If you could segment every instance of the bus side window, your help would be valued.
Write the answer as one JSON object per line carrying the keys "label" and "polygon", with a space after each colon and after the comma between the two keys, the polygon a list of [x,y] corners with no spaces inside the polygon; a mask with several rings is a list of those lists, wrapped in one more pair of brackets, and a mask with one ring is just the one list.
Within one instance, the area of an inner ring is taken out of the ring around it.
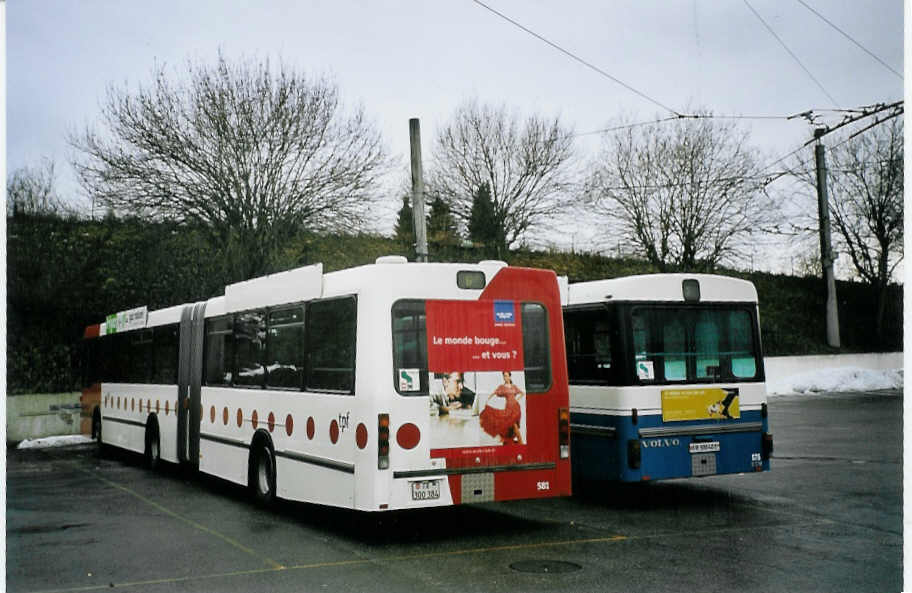
{"label": "bus side window", "polygon": [[131,332],[130,334],[129,347],[131,351],[130,356],[130,361],[128,373],[128,380],[133,383],[151,383],[153,376],[154,361],[153,342],[153,329],[144,329]]}
{"label": "bus side window", "polygon": [[129,381],[130,369],[130,338],[129,334],[123,333],[116,333],[108,337],[111,341],[111,349],[110,354],[112,363],[109,369],[111,375],[110,380],[117,383],[124,383]]}
{"label": "bus side window", "polygon": [[305,341],[304,322],[304,307],[299,306],[292,308],[269,312],[268,323],[267,346],[267,378],[266,383],[268,387],[300,389],[303,384]]}
{"label": "bus side window", "polygon": [[153,348],[155,361],[153,383],[162,384],[176,384],[178,372],[178,324],[173,324],[153,328]]}
{"label": "bus side window", "polygon": [[205,358],[205,381],[207,385],[222,386],[231,385],[233,377],[234,353],[233,320],[231,316],[226,316],[206,321]]}
{"label": "bus side window", "polygon": [[[396,302],[392,309],[393,367],[393,376],[394,386],[400,394],[410,396],[427,395],[429,391],[427,363],[426,310],[424,301],[405,300]],[[414,381],[414,373],[418,373],[418,383]]]}
{"label": "bus side window", "polygon": [[266,369],[264,363],[266,330],[265,315],[264,311],[250,311],[236,315],[234,333],[237,374],[234,381],[235,385],[257,386],[262,387],[265,382]]}
{"label": "bus side window", "polygon": [[315,301],[308,304],[306,315],[306,331],[308,342],[308,361],[305,385],[308,390],[324,391],[349,394],[353,393],[354,383],[357,301],[353,298],[347,297],[323,301]]}
{"label": "bus side window", "polygon": [[548,323],[547,312],[543,305],[535,303],[523,303],[522,311],[523,352],[524,356],[526,388],[528,392],[544,392],[550,388],[551,380],[550,355],[548,337]]}
{"label": "bus side window", "polygon": [[605,318],[609,313],[603,309],[596,311],[568,311],[564,316],[569,379],[571,383],[592,383],[610,385],[617,384],[612,361],[613,352],[612,345],[616,332],[611,321]]}

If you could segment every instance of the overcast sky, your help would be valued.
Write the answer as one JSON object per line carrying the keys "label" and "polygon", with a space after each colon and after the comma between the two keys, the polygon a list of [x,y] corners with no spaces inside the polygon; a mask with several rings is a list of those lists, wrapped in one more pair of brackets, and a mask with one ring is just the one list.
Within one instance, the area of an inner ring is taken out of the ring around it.
{"label": "overcast sky", "polygon": [[[485,0],[486,4],[636,90],[638,94],[574,60],[471,0],[332,1],[195,1],[8,0],[7,5],[7,172],[51,158],[57,163],[59,185],[64,194],[76,193],[65,134],[94,123],[107,85],[146,83],[155,64],[167,64],[177,76],[188,59],[213,63],[219,50],[228,58],[270,58],[304,72],[333,76],[348,105],[362,104],[379,125],[390,149],[407,171],[409,117],[421,118],[424,157],[430,158],[434,131],[465,98],[514,107],[522,114],[558,115],[578,133],[597,131],[622,116],[638,122],[702,108],[724,115],[785,116],[813,109],[843,109],[903,99],[903,80],[807,8],[811,7],[896,71],[903,73],[903,4],[901,0],[567,0],[548,2]],[[799,147],[812,133],[807,121],[745,120],[755,144],[773,161]],[[595,231],[569,228],[561,240],[581,246]],[[579,136],[580,154],[595,154],[598,135]],[[398,200],[393,194],[379,229],[388,233]]]}

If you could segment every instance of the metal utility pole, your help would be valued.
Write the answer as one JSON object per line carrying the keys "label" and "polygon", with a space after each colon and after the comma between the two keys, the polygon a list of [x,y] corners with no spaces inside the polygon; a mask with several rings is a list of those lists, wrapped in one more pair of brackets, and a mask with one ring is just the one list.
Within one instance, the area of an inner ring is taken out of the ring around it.
{"label": "metal utility pole", "polygon": [[412,202],[413,216],[416,240],[416,261],[421,262],[428,262],[428,250],[426,232],[425,199],[420,138],[420,124],[418,118],[411,118],[409,121],[411,164]]}
{"label": "metal utility pole", "polygon": [[837,298],[834,271],[834,260],[831,239],[826,174],[825,149],[819,138],[826,133],[826,129],[817,129],[814,134],[817,141],[815,148],[817,183],[821,261],[824,279],[827,287],[826,316],[827,338],[828,345],[835,348],[840,348]]}

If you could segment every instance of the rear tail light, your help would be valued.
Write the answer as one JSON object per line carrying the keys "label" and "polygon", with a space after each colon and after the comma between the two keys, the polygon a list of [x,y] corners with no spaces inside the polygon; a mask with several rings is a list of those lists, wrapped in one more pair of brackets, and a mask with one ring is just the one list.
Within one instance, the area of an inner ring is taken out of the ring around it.
{"label": "rear tail light", "polygon": [[640,441],[637,439],[629,439],[627,443],[627,458],[629,469],[639,469],[641,466],[641,452]]}
{"label": "rear tail light", "polygon": [[570,416],[568,408],[559,408],[559,451],[561,460],[569,458],[570,450]]}
{"label": "rear tail light", "polygon": [[762,459],[767,460],[772,457],[773,449],[773,435],[769,433],[763,433],[762,448]]}
{"label": "rear tail light", "polygon": [[389,452],[390,448],[389,437],[389,414],[378,414],[378,469],[389,469]]}

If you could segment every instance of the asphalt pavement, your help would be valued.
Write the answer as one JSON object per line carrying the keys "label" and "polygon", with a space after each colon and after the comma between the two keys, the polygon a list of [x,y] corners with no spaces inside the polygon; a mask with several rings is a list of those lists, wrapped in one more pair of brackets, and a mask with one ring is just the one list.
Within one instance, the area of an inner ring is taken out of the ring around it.
{"label": "asphalt pavement", "polygon": [[417,512],[366,514],[285,502],[266,510],[251,503],[245,490],[211,478],[184,475],[177,467],[150,473],[136,456],[125,454],[99,459],[93,446],[7,451],[6,588],[11,592],[130,590],[152,593],[163,591],[334,591],[472,592],[579,591],[900,591],[902,582],[902,392],[774,397],[770,403],[770,425],[776,441],[770,473],[722,476],[631,485],[587,484],[570,498],[471,505]]}

